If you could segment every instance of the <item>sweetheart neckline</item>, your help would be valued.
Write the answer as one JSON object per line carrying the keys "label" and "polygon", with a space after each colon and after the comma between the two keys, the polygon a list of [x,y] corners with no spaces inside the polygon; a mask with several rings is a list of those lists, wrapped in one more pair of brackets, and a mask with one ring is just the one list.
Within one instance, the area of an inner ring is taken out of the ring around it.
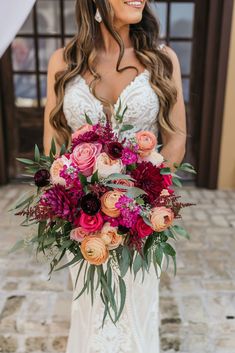
{"label": "sweetheart neckline", "polygon": [[[119,104],[119,100],[120,102],[121,98],[129,88],[130,87],[140,78],[145,75],[149,75],[150,73],[148,69],[145,69],[145,70],[137,75],[136,76],[134,79],[130,81],[130,83],[125,86],[119,95],[116,101],[112,106],[114,110],[115,112],[116,110],[116,108]],[[104,106],[100,100],[95,97],[92,93],[88,84],[82,75],[79,74],[77,75],[80,79],[81,80],[93,99],[99,103],[103,113],[104,113]]]}

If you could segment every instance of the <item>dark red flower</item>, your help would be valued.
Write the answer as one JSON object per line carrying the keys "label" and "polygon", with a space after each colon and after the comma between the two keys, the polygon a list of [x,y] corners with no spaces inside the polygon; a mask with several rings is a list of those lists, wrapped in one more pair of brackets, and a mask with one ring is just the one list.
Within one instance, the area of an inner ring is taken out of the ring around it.
{"label": "dark red flower", "polygon": [[114,159],[118,159],[122,157],[123,147],[121,143],[119,142],[111,142],[106,145],[105,144],[104,150],[109,156],[110,158]]}
{"label": "dark red flower", "polygon": [[44,169],[41,169],[37,171],[34,176],[35,185],[39,187],[43,187],[49,184],[50,182],[50,174],[48,170]]}
{"label": "dark red flower", "polygon": [[138,235],[138,237],[143,238],[144,238],[152,234],[153,233],[153,229],[148,225],[145,223],[142,217],[138,217],[137,221],[135,225],[135,229]]}
{"label": "dark red flower", "polygon": [[94,215],[99,212],[101,205],[101,203],[99,199],[95,194],[91,193],[88,194],[82,197],[81,202],[81,208],[83,211],[85,213],[89,215]]}
{"label": "dark red flower", "polygon": [[147,194],[149,202],[151,203],[159,196],[161,192],[165,187],[164,179],[163,175],[159,174],[161,169],[155,166],[150,162],[142,162],[138,164],[137,163],[137,168],[131,172],[131,176],[136,180],[135,185],[136,186],[144,190]]}

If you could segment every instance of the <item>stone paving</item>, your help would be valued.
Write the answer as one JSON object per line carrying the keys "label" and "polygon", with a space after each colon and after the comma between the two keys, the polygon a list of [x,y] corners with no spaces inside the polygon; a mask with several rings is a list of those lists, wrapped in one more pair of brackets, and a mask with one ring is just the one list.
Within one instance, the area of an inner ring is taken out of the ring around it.
{"label": "stone paving", "polygon": [[[235,192],[223,191],[211,191],[186,187],[182,192],[184,200],[197,203],[197,206],[183,210],[184,224],[191,234],[191,241],[181,239],[177,241],[178,261],[178,272],[175,278],[172,270],[162,274],[160,298],[161,322],[161,338],[162,352],[167,353],[179,352],[184,353],[235,353],[235,240]],[[48,282],[48,266],[43,260],[36,262],[32,254],[24,252],[16,253],[6,256],[6,252],[17,239],[23,234],[29,234],[30,229],[19,227],[19,219],[8,212],[13,200],[26,190],[26,186],[12,184],[0,188],[0,222],[1,226],[0,245],[0,352],[32,353],[64,353],[69,327],[71,297],[71,284],[68,271],[56,272]]]}

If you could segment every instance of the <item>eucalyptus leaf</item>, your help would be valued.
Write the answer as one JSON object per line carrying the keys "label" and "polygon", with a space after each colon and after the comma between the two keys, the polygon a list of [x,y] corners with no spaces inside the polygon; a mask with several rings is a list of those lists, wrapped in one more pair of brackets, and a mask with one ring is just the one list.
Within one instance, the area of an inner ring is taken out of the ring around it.
{"label": "eucalyptus leaf", "polygon": [[175,232],[181,236],[182,236],[187,239],[190,239],[190,235],[186,229],[178,225],[175,225],[170,228],[171,229]]}
{"label": "eucalyptus leaf", "polygon": [[39,163],[40,161],[40,156],[41,158],[40,153],[40,152],[38,147],[35,143],[34,158],[35,162]]}
{"label": "eucalyptus leaf", "polygon": [[87,114],[88,113],[85,113],[85,117],[87,124],[92,125],[93,125],[93,124],[90,118]]}
{"label": "eucalyptus leaf", "polygon": [[16,158],[16,160],[24,164],[30,165],[34,165],[35,163],[35,161],[29,159],[23,158]]}
{"label": "eucalyptus leaf", "polygon": [[176,254],[176,253],[173,247],[168,243],[162,242],[164,243],[160,243],[160,245],[162,249],[164,254],[172,256],[175,256]]}
{"label": "eucalyptus leaf", "polygon": [[122,126],[120,130],[120,133],[123,132],[130,130],[131,130],[135,127],[134,126],[129,124],[126,124]]}

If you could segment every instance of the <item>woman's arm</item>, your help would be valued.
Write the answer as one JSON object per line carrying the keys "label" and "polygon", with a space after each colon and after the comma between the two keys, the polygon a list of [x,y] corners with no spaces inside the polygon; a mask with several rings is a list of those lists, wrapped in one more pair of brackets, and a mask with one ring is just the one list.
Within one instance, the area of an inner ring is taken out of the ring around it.
{"label": "woman's arm", "polygon": [[[55,131],[51,125],[49,121],[50,113],[55,107],[57,102],[54,88],[55,80],[55,74],[59,71],[66,69],[66,64],[63,59],[63,49],[59,49],[54,52],[49,61],[48,67],[47,82],[47,100],[44,113],[44,130],[43,139],[44,153],[48,156],[50,150],[52,138],[55,138]],[[56,145],[57,153],[60,149],[60,146]]]}
{"label": "woman's arm", "polygon": [[181,163],[185,154],[186,144],[186,115],[184,102],[182,85],[181,72],[179,61],[177,56],[173,50],[168,47],[164,47],[170,57],[172,61],[173,65],[173,79],[177,89],[177,101],[174,106],[171,113],[170,119],[176,128],[181,131],[171,132],[162,131],[161,134],[162,138],[163,146],[161,153],[167,161],[168,166],[174,169],[173,166],[174,163]]}

